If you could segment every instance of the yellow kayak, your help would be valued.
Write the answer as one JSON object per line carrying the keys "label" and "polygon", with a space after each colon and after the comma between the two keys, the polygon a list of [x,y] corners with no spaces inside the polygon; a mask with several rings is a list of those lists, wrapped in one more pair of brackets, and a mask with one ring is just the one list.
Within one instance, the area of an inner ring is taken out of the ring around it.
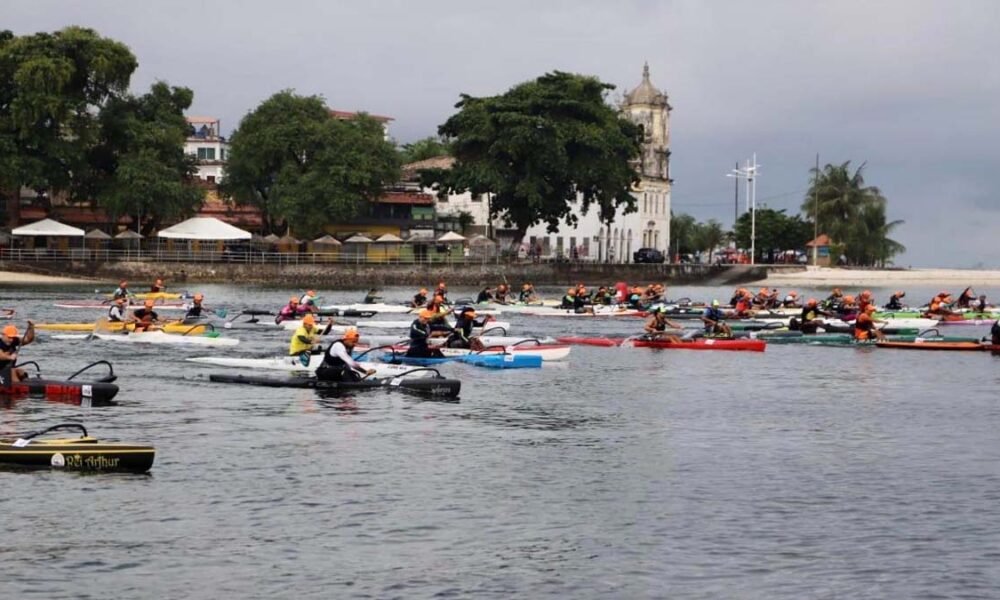
{"label": "yellow kayak", "polygon": [[[35,329],[42,330],[56,331],[89,332],[93,331],[95,327],[95,323],[45,323],[35,324]],[[205,333],[207,329],[206,325],[198,325],[186,324],[179,322],[172,322],[166,324],[161,327],[163,331],[167,333],[200,334]],[[131,332],[135,327],[133,323],[111,322],[102,323],[101,331],[119,332],[126,328]]]}
{"label": "yellow kayak", "polygon": [[[158,300],[179,299],[183,298],[183,293],[157,292],[149,292],[147,293],[140,293],[130,294],[131,297],[138,300],[144,300],[149,299]],[[104,294],[108,298],[113,298],[115,294]]]}

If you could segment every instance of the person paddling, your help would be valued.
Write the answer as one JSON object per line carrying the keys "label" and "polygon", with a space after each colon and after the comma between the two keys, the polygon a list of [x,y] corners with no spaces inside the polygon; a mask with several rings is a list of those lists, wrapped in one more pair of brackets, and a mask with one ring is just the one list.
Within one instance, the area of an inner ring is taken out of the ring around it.
{"label": "person paddling", "polygon": [[425,309],[420,312],[417,319],[415,319],[411,325],[409,332],[409,346],[405,356],[419,358],[442,358],[443,356],[439,349],[434,348],[430,348],[428,342],[431,336],[431,320],[435,318],[435,312]]}
{"label": "person paddling", "polygon": [[966,287],[962,292],[959,297],[957,301],[957,307],[967,309],[971,307],[972,302],[976,299],[976,295],[971,287]]}
{"label": "person paddling", "polygon": [[127,287],[127,280],[121,280],[118,287],[113,294],[112,299],[115,300],[121,299],[127,303],[131,296],[131,294]]}
{"label": "person paddling", "polygon": [[107,315],[108,322],[115,323],[125,322],[126,318],[126,311],[125,307],[126,299],[125,297],[119,297],[114,299],[113,303],[109,309]]}
{"label": "person paddling", "polygon": [[905,297],[905,291],[897,291],[891,295],[889,302],[885,305],[885,309],[892,311],[898,311],[904,309],[904,306],[901,299]]}
{"label": "person paddling", "polygon": [[315,318],[312,314],[308,314],[303,317],[300,325],[294,332],[290,341],[289,350],[289,356],[299,356],[304,365],[308,365],[309,357],[320,342],[320,334],[316,326],[316,322]]}
{"label": "person paddling", "polygon": [[346,331],[341,338],[330,344],[324,353],[323,359],[316,371],[317,379],[323,381],[359,381],[365,376],[376,374],[376,369],[366,369],[352,357],[353,350],[359,339],[358,329],[351,328]]}
{"label": "person paddling", "polygon": [[885,339],[885,334],[876,328],[876,323],[884,323],[884,321],[874,319],[872,316],[876,309],[874,305],[870,305],[856,318],[854,326],[854,339],[857,341],[868,341],[876,339],[880,340]]}
{"label": "person paddling", "polygon": [[518,301],[523,304],[528,304],[536,301],[535,292],[533,286],[530,282],[527,282],[522,285],[521,291],[519,293]]}
{"label": "person paddling", "polygon": [[155,294],[164,292],[165,288],[164,283],[162,279],[158,278],[150,287],[150,292]]}
{"label": "person paddling", "polygon": [[830,312],[820,309],[818,301],[814,298],[810,298],[802,309],[800,316],[795,325],[795,327],[791,327],[793,330],[797,328],[804,334],[815,334],[825,323],[820,316],[831,317],[834,315]]}
{"label": "person paddling", "polygon": [[679,337],[671,333],[666,333],[667,326],[673,329],[682,329],[683,326],[671,321],[667,317],[668,310],[664,305],[652,311],[652,315],[645,324],[644,329],[647,338],[651,339],[664,340],[674,343],[682,342]]}
{"label": "person paddling", "polygon": [[411,308],[419,308],[424,306],[427,302],[427,294],[428,292],[426,288],[421,288],[418,293],[413,296],[411,303]]}
{"label": "person paddling", "polygon": [[481,325],[476,322],[476,313],[474,308],[467,306],[461,308],[457,314],[456,321],[451,333],[445,341],[445,346],[451,348],[462,348],[467,349],[472,347],[473,343],[473,338],[472,333],[474,328]]}
{"label": "person paddling", "polygon": [[13,324],[5,326],[0,332],[0,388],[7,387],[12,383],[20,382],[27,377],[25,370],[16,367],[18,355],[20,348],[33,342],[35,338],[34,321],[28,320],[28,326],[24,336],[20,337],[17,327]]}
{"label": "person paddling", "polygon": [[476,301],[477,304],[484,304],[492,302],[495,299],[492,292],[493,288],[489,286],[485,286],[479,293],[477,296]]}
{"label": "person paddling", "polygon": [[724,322],[725,314],[721,308],[719,301],[715,298],[710,306],[706,308],[701,317],[701,320],[704,324],[704,332],[709,335],[722,335],[726,337],[732,337],[732,329]]}
{"label": "person paddling", "polygon": [[363,304],[375,304],[380,302],[384,299],[378,295],[378,288],[371,288],[367,293],[363,300]]}
{"label": "person paddling", "polygon": [[144,307],[136,310],[133,314],[135,325],[134,329],[135,333],[156,331],[158,329],[159,315],[153,310],[154,304],[154,300],[148,299],[144,301]]}
{"label": "person paddling", "polygon": [[298,319],[302,313],[299,309],[299,298],[294,296],[289,299],[289,303],[282,307],[275,319],[275,323],[279,324],[284,321]]}
{"label": "person paddling", "polygon": [[203,316],[203,308],[202,304],[204,297],[202,293],[197,293],[192,297],[192,302],[187,311],[184,318],[185,321],[192,320],[200,320]]}

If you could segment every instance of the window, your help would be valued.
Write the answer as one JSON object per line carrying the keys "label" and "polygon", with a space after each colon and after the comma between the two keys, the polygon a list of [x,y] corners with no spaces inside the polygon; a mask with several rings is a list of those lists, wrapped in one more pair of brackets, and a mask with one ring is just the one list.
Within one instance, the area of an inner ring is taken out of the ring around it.
{"label": "window", "polygon": [[220,157],[219,155],[220,160],[225,161],[226,159],[226,152],[225,148],[220,148]]}
{"label": "window", "polygon": [[216,177],[213,175],[208,175],[206,178],[208,182],[213,183],[217,182],[216,181]]}
{"label": "window", "polygon": [[215,148],[197,148],[197,156],[199,160],[215,160]]}
{"label": "window", "polygon": [[482,202],[482,194],[473,194],[471,198],[472,203],[473,202]]}

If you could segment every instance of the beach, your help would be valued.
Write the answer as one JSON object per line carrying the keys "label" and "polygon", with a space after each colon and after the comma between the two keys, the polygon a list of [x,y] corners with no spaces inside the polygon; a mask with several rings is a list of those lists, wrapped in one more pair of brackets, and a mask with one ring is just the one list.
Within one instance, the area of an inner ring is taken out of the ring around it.
{"label": "beach", "polygon": [[5,284],[71,284],[88,283],[94,280],[89,279],[52,276],[26,272],[22,272],[0,271],[0,285]]}
{"label": "beach", "polygon": [[809,266],[807,270],[784,273],[770,273],[764,283],[776,287],[787,285],[822,287],[835,286],[890,287],[903,287],[907,285],[928,286],[940,284],[947,287],[982,286],[1000,285],[1000,270],[931,269],[880,270],[816,267]]}

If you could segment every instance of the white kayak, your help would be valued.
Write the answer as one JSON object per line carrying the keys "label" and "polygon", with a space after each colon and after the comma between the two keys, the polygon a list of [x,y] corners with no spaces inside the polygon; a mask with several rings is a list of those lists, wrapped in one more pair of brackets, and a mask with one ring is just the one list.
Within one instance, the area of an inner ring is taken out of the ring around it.
{"label": "white kayak", "polygon": [[[548,336],[541,338],[520,337],[510,336],[499,336],[487,335],[478,338],[484,346],[506,346],[531,341],[536,341],[541,344],[550,343],[555,343],[554,339]],[[408,341],[408,336],[404,335],[373,335],[361,334],[359,342],[370,347],[377,346],[404,344]],[[435,346],[444,344],[448,337],[436,337],[429,340],[429,345]]]}
{"label": "white kayak", "polygon": [[645,315],[645,311],[614,306],[597,305],[599,306],[587,306],[587,312],[578,313],[573,309],[565,309],[550,307],[535,308],[531,310],[521,311],[519,313],[526,316],[549,317],[576,317],[580,318],[609,317],[637,317]]}
{"label": "white kayak", "polygon": [[571,346],[566,344],[542,344],[538,345],[526,344],[511,346],[492,346],[480,351],[466,349],[446,348],[439,349],[446,356],[462,356],[470,354],[493,354],[510,353],[529,356],[539,356],[544,361],[557,361],[566,359],[571,351]]}
{"label": "white kayak", "polygon": [[[303,365],[299,358],[294,356],[279,356],[263,358],[216,357],[212,356],[187,358],[186,361],[207,365],[235,368],[244,368],[266,370],[277,370],[291,372],[313,372],[319,367],[323,359],[323,354],[312,354],[308,365]],[[422,377],[434,375],[432,371],[421,370],[411,373],[415,367],[408,365],[395,365],[377,362],[358,361],[365,369],[376,369],[375,377]]]}
{"label": "white kayak", "polygon": [[85,334],[69,334],[53,335],[50,339],[75,340],[100,339],[98,340],[131,343],[141,343],[175,345],[226,346],[233,346],[238,345],[240,340],[236,338],[200,335],[190,335],[170,334],[160,331],[136,332]]}
{"label": "white kayak", "polygon": [[[373,312],[381,314],[411,314],[415,315],[419,312],[420,308],[413,308],[407,305],[378,303],[372,304],[357,303],[353,304],[341,304],[323,305],[318,308],[319,312],[346,311]],[[471,305],[475,307],[478,314],[486,314],[493,315],[500,314],[501,311],[494,308],[481,307],[478,305]]]}
{"label": "white kayak", "polygon": [[[331,332],[342,333],[353,327],[360,329],[409,329],[414,320],[403,321],[361,320],[356,321],[354,325],[335,325],[331,328]],[[481,330],[487,330],[498,328],[506,330],[510,328],[510,322],[494,321],[488,321]],[[301,326],[301,320],[289,320],[287,321],[282,321],[280,325],[285,329],[293,331]],[[326,326],[320,321],[316,327],[322,330]]]}

